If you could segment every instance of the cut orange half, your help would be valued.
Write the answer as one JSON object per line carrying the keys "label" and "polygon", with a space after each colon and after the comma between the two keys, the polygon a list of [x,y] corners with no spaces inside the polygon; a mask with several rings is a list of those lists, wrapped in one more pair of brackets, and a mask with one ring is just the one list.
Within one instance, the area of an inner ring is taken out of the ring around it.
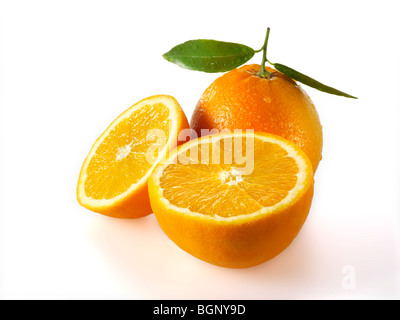
{"label": "cut orange half", "polygon": [[149,200],[147,184],[150,174],[159,161],[166,156],[169,151],[175,148],[178,143],[178,135],[180,131],[188,127],[188,121],[178,102],[173,97],[165,95],[157,95],[143,99],[118,116],[100,136],[92,147],[82,166],[77,187],[77,199],[82,206],[93,211],[117,218],[136,218],[144,216],[152,212]]}
{"label": "cut orange half", "polygon": [[149,193],[152,208],[159,224],[168,237],[181,248],[196,257],[209,263],[225,267],[239,268],[253,266],[269,260],[285,249],[298,234],[309,213],[313,195],[313,169],[310,161],[303,151],[292,142],[272,134],[253,132],[235,132],[212,135],[189,141],[175,150],[165,162],[157,165],[149,180]]}

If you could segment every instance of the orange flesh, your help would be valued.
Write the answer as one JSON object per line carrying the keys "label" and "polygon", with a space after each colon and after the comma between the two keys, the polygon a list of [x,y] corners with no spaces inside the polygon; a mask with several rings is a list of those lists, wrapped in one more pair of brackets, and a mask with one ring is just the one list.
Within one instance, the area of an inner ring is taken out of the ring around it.
{"label": "orange flesh", "polygon": [[146,153],[150,146],[155,144],[155,140],[148,139],[147,135],[151,129],[161,129],[165,134],[167,140],[170,124],[168,107],[161,103],[157,103],[152,105],[147,105],[135,111],[128,117],[119,122],[100,144],[90,162],[87,169],[87,177],[85,183],[85,192],[87,196],[96,199],[111,199],[121,194],[129,189],[133,184],[138,182],[148,171],[152,165],[146,158]]}
{"label": "orange flesh", "polygon": [[[256,212],[263,208],[272,206],[283,200],[296,185],[299,169],[296,162],[280,145],[258,139],[248,140],[239,138],[235,138],[233,142],[223,140],[218,144],[210,142],[202,143],[198,151],[189,149],[185,153],[186,158],[178,156],[176,163],[168,165],[160,178],[160,186],[163,190],[163,197],[175,206],[206,215],[217,215],[223,217],[229,217]],[[246,159],[245,163],[237,162],[238,154]],[[247,162],[248,167],[253,167],[253,171],[243,172]],[[216,153],[211,151],[219,148],[219,160],[215,158]],[[235,140],[241,140],[237,145]],[[254,166],[249,166],[249,163],[254,163]]]}

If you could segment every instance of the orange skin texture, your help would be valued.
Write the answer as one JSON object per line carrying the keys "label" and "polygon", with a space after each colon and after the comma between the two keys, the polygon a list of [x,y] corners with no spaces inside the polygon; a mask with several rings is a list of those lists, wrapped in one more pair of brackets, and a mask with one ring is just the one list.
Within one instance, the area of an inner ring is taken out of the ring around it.
{"label": "orange skin texture", "polygon": [[305,152],[310,159],[315,173],[321,159],[323,142],[322,133],[322,128],[316,108],[306,92],[293,80],[272,68],[266,67],[267,71],[271,72],[271,78],[263,78],[257,75],[261,65],[251,64],[230,71],[218,78],[207,88],[199,100],[191,118],[190,127],[196,131],[199,137],[205,134],[200,129],[216,130],[221,131],[225,129],[253,129],[278,135],[292,141]]}
{"label": "orange skin texture", "polygon": [[291,207],[282,208],[282,210],[269,214],[263,215],[254,219],[238,222],[231,222],[206,219],[196,216],[189,217],[183,214],[170,209],[162,203],[161,197],[156,195],[159,191],[151,177],[149,181],[150,199],[152,208],[159,224],[162,229],[175,244],[188,253],[202,260],[215,265],[230,268],[245,268],[257,265],[272,259],[290,245],[301,229],[308,215],[311,206],[313,195],[313,183],[300,199]]}

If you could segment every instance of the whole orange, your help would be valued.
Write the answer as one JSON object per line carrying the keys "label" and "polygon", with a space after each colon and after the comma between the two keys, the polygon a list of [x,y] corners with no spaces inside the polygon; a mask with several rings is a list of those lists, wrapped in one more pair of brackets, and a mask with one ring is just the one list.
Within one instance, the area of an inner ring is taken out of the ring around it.
{"label": "whole orange", "polygon": [[294,80],[271,68],[265,67],[271,74],[269,78],[264,78],[259,75],[260,65],[250,64],[230,71],[218,78],[207,88],[199,100],[191,118],[190,127],[196,131],[198,136],[202,136],[212,132],[207,131],[214,129],[221,131],[225,129],[251,129],[275,134],[292,141],[306,153],[312,163],[314,174],[322,157],[322,151],[323,141],[322,128],[316,108],[308,95]]}

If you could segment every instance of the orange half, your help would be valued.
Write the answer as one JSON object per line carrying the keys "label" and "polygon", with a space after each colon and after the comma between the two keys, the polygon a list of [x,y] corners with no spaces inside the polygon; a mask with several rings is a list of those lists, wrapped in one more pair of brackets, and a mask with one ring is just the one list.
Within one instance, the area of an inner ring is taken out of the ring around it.
{"label": "orange half", "polygon": [[186,143],[178,148],[164,163],[160,163],[155,169],[149,180],[149,190],[151,205],[158,222],[169,238],[181,248],[199,259],[219,266],[237,268],[252,266],[267,261],[285,249],[297,235],[306,219],[311,205],[313,193],[313,169],[310,161],[304,152],[292,142],[276,135],[257,132],[239,132],[206,136]]}
{"label": "orange half", "polygon": [[150,205],[147,186],[148,179],[153,169],[161,159],[165,158],[169,151],[175,148],[178,143],[178,133],[189,126],[185,115],[177,101],[172,96],[164,95],[157,95],[143,99],[118,116],[100,136],[92,147],[82,166],[77,187],[77,199],[82,206],[93,211],[117,218],[137,218],[150,214],[152,210]]}

